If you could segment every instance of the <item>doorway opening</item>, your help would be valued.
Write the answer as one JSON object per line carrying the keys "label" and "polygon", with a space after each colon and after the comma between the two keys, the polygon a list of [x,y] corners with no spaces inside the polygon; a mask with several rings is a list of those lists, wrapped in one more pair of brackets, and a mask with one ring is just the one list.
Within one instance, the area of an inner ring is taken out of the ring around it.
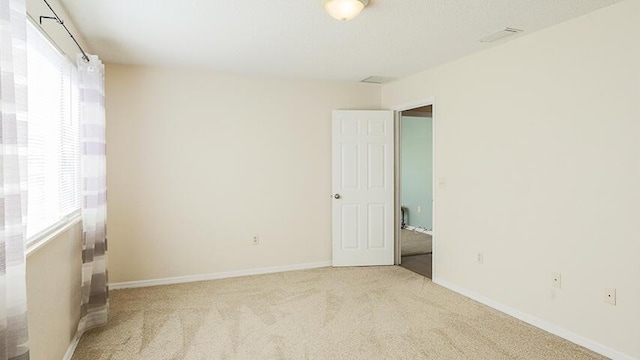
{"label": "doorway opening", "polygon": [[398,228],[396,233],[399,238],[398,260],[399,265],[419,274],[431,279],[433,272],[433,229],[434,179],[433,174],[434,166],[433,105],[427,105],[399,111],[397,118],[397,135],[398,142],[396,159],[398,160],[397,203],[399,215]]}

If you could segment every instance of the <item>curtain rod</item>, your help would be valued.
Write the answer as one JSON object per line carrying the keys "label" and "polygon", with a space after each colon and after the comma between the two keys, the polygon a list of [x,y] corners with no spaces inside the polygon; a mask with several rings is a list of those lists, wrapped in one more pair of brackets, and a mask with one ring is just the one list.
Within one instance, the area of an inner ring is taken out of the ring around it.
{"label": "curtain rod", "polygon": [[53,9],[47,0],[43,0],[44,2],[54,15],[53,17],[49,16],[40,16],[39,19],[40,25],[42,25],[42,19],[48,19],[55,20],[59,24],[63,26],[63,27],[79,49],[81,50],[83,60],[86,62],[90,61],[88,56],[79,43],[64,23],[64,22]]}

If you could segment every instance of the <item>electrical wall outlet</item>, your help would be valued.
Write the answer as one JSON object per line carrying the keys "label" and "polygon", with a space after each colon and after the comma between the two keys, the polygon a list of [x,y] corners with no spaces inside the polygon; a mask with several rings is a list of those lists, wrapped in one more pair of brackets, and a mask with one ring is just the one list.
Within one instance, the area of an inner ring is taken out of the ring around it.
{"label": "electrical wall outlet", "polygon": [[478,254],[477,252],[476,259],[478,264],[483,264],[483,254],[484,253],[480,252]]}
{"label": "electrical wall outlet", "polygon": [[260,241],[259,235],[254,235],[252,239],[252,244],[255,245],[259,245]]}
{"label": "electrical wall outlet", "polygon": [[562,284],[561,273],[557,272],[553,272],[552,274],[551,283],[552,287],[557,288],[561,288]]}
{"label": "electrical wall outlet", "polygon": [[422,212],[422,207],[420,206],[417,207],[417,212],[420,213]]}
{"label": "electrical wall outlet", "polygon": [[615,305],[616,305],[616,289],[614,288],[606,288],[604,294],[604,302],[608,304]]}

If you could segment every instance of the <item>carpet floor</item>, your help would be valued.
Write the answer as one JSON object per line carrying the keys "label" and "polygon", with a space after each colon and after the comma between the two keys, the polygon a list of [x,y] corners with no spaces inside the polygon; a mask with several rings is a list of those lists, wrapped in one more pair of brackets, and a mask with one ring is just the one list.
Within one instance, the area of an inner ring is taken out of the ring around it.
{"label": "carpet floor", "polygon": [[156,287],[111,291],[109,324],[84,334],[75,353],[73,360],[175,359],[180,360],[229,359],[474,359],[482,360],[519,359],[604,359],[595,353],[519,321],[439,286],[425,278],[400,267],[365,267],[361,268],[328,268]]}
{"label": "carpet floor", "polygon": [[405,229],[401,229],[401,252],[402,256],[408,256],[426,254],[432,252],[432,236],[427,234],[410,230]]}
{"label": "carpet floor", "polygon": [[424,254],[408,256],[403,256],[401,260],[401,266],[416,273],[426,277],[432,280],[432,253]]}

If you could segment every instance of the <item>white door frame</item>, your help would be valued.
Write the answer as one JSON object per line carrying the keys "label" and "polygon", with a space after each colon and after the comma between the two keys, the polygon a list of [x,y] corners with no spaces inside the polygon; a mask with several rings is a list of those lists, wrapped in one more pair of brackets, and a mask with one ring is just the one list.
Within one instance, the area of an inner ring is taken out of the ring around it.
{"label": "white door frame", "polygon": [[[436,141],[435,110],[435,97],[430,97],[425,99],[412,102],[397,106],[391,107],[395,114],[395,170],[395,193],[394,191],[395,202],[395,264],[400,266],[401,262],[401,200],[400,188],[401,190],[401,173],[400,175],[401,163],[400,153],[401,145],[401,112],[425,106],[433,106],[434,110],[432,116],[432,175],[433,175],[432,186],[433,201],[432,202],[432,248],[435,249],[436,239],[436,196],[437,198],[436,189]],[[432,277],[435,278],[436,268],[436,255],[434,251],[432,259]]]}

